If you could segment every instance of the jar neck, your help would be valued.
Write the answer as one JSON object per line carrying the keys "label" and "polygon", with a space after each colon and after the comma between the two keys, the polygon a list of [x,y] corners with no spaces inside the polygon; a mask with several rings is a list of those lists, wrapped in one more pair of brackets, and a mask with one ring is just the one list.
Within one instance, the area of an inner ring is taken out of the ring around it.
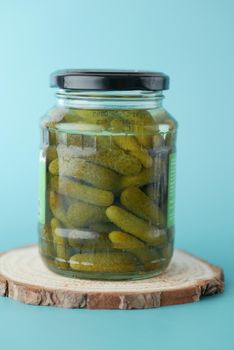
{"label": "jar neck", "polygon": [[154,91],[96,91],[64,90],[58,90],[56,93],[57,102],[59,106],[67,108],[73,108],[96,109],[153,109],[162,107],[162,101],[164,97],[162,91],[152,92]]}

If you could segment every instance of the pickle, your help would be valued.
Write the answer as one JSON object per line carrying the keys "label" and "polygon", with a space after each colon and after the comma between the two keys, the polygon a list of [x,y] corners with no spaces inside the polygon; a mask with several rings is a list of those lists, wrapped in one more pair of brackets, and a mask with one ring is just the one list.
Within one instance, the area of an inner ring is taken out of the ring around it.
{"label": "pickle", "polygon": [[[63,158],[64,160],[69,161],[72,159],[91,162],[99,166],[107,168],[116,172],[122,175],[131,175],[138,174],[142,168],[140,161],[136,158],[127,153],[122,150],[117,146],[113,144],[107,149],[105,147],[105,142],[99,139],[109,139],[106,137],[97,137],[98,145],[96,143],[96,150],[91,147],[85,147],[84,149],[80,147],[72,146],[58,145],[57,149],[60,161],[63,162]],[[52,172],[59,172],[58,165],[59,167],[62,165],[55,163],[55,169],[52,165]],[[110,141],[107,140],[108,144]]]}
{"label": "pickle", "polygon": [[96,251],[107,251],[111,250],[111,243],[108,238],[107,235],[100,234],[96,232],[89,231],[84,229],[85,230],[70,230],[69,234],[68,235],[68,241],[70,246],[78,249],[77,253],[92,252],[95,254]]}
{"label": "pickle", "polygon": [[50,145],[56,145],[57,143],[57,136],[55,131],[49,131],[48,140]]}
{"label": "pickle", "polygon": [[49,224],[44,224],[46,225],[41,225],[40,230],[40,238],[44,239],[45,240],[52,241],[53,237],[52,236],[51,229]]}
{"label": "pickle", "polygon": [[134,214],[143,219],[155,225],[160,226],[165,225],[165,219],[163,214],[159,207],[142,191],[135,187],[128,187],[121,193],[120,200],[123,206]]}
{"label": "pickle", "polygon": [[154,158],[153,161],[153,165],[152,167],[147,169],[143,168],[139,174],[132,176],[122,176],[120,180],[119,186],[119,190],[121,190],[127,187],[132,186],[141,187],[150,184],[154,184],[159,181],[160,177],[163,172],[163,168],[165,167],[165,163],[162,159]]}
{"label": "pickle", "polygon": [[76,124],[80,122],[81,118],[78,116],[77,109],[74,109],[70,108],[64,116],[62,121],[68,123],[76,123]]}
{"label": "pickle", "polygon": [[60,232],[61,227],[61,223],[55,218],[54,217],[51,221],[51,226],[53,237],[54,245],[56,250],[56,254],[57,258],[55,262],[58,267],[66,270],[66,269],[70,268],[68,263],[69,257],[67,243],[66,239]]}
{"label": "pickle", "polygon": [[113,136],[113,138],[116,144],[122,149],[128,152],[139,160],[145,168],[150,168],[152,165],[152,159],[151,157],[146,150],[141,147],[134,136]]}
{"label": "pickle", "polygon": [[[140,161],[136,158],[128,154],[116,146],[112,148],[105,149],[100,148],[100,150],[94,151],[94,149],[87,147],[84,149],[75,146],[71,146],[59,145],[57,148],[59,156],[59,161],[51,163],[50,173],[57,175],[61,170],[64,161],[74,163],[74,159],[78,164],[77,169],[79,169],[79,160],[82,166],[82,160],[84,160],[95,164],[101,166],[94,169],[96,171],[103,170],[103,167],[107,168],[116,172],[122,175],[131,175],[138,174],[142,168]],[[64,175],[71,176],[76,176],[76,169],[74,166],[70,174],[65,173]],[[113,173],[108,172],[108,174],[113,176]],[[105,147],[104,144],[100,147]],[[90,171],[93,169],[91,167]],[[68,169],[65,170],[68,172]]]}
{"label": "pickle", "polygon": [[[111,123],[111,131],[112,135],[118,134],[118,133],[122,134],[123,133],[127,135],[127,134],[132,133],[132,130],[128,122],[127,121],[123,119],[119,116],[118,118],[112,120]],[[113,140],[114,140],[113,136],[112,139]]]}
{"label": "pickle", "polygon": [[156,110],[151,110],[152,117],[154,118],[157,125],[163,125],[164,128],[164,132],[176,131],[177,123],[175,120],[166,110],[160,109],[154,109]]}
{"label": "pickle", "polygon": [[75,227],[84,227],[88,226],[93,223],[105,221],[108,221],[105,211],[105,208],[92,205],[87,203],[81,202],[77,202],[70,205],[67,212],[67,220]]}
{"label": "pickle", "polygon": [[43,255],[48,257],[52,257],[54,256],[53,237],[51,232],[50,225],[46,224],[47,225],[43,225],[40,230],[40,250]]}
{"label": "pickle", "polygon": [[101,272],[119,273],[123,272],[133,272],[135,269],[135,261],[134,257],[129,254],[123,253],[116,253],[99,253],[93,254],[89,253],[77,254],[71,257],[70,261],[70,265],[72,269],[80,271]]}
{"label": "pickle", "polygon": [[92,110],[84,109],[71,109],[68,111],[70,112],[65,115],[63,120],[67,123],[77,123],[82,122],[87,124],[91,124],[104,127],[107,128],[110,122],[110,117],[113,116],[113,112],[108,110],[96,110],[90,109]]}
{"label": "pickle", "polygon": [[119,181],[119,177],[116,173],[111,170],[92,163],[86,161],[82,159],[74,158],[65,159],[60,158],[60,160],[56,159],[51,162],[49,166],[49,170],[52,175],[56,175],[74,177],[79,180],[81,180],[98,188],[105,190],[116,190],[116,185],[117,187]]}
{"label": "pickle", "polygon": [[[89,146],[83,148],[82,146],[80,147],[75,145],[71,145],[59,144],[57,147],[58,158],[62,163],[63,161],[64,160],[69,161],[72,159],[78,159],[82,157],[80,156],[87,156],[94,153],[94,151],[93,147],[89,147]],[[55,167],[54,171],[58,171],[56,167]]]}
{"label": "pickle", "polygon": [[55,129],[72,133],[88,131],[96,132],[107,129],[110,123],[110,118],[105,111],[99,110],[72,109],[67,110],[69,111],[65,111],[57,121],[51,121],[47,122],[44,126],[50,129]]}
{"label": "pickle", "polygon": [[144,248],[145,246],[145,244],[143,242],[132,236],[127,233],[120,231],[111,231],[113,232],[109,233],[109,239],[110,239],[112,243],[114,248],[119,249],[128,249],[128,250],[140,248]]}
{"label": "pickle", "polygon": [[90,225],[89,224],[89,228],[92,232],[93,231],[100,233],[108,233],[115,230],[118,230],[118,227],[112,223],[110,222],[99,222],[101,223],[96,222],[98,223],[94,223]]}
{"label": "pickle", "polygon": [[138,175],[130,176],[122,176],[120,180],[119,189],[123,189],[130,186],[135,186],[140,187],[149,184],[153,183],[155,180],[154,175],[155,175],[153,170],[152,168],[146,169],[144,168]]}
{"label": "pickle", "polygon": [[62,222],[65,226],[69,227],[70,225],[69,221],[67,219],[66,211],[64,206],[64,202],[63,197],[52,191],[50,191],[49,196],[49,203],[51,211],[55,218]]}
{"label": "pickle", "polygon": [[96,142],[96,150],[101,150],[118,149],[118,147],[113,141],[111,136],[102,136],[98,135],[95,140]]}
{"label": "pickle", "polygon": [[111,110],[100,110],[70,109],[69,113],[66,114],[58,127],[65,129],[69,128],[70,133],[71,131],[79,133],[90,131],[97,134],[99,132],[109,130],[111,121],[115,115],[115,111]]}
{"label": "pickle", "polygon": [[165,230],[159,229],[149,224],[144,220],[117,206],[111,206],[107,208],[106,213],[109,220],[128,233],[130,233],[143,241],[151,244],[156,245],[162,244],[166,242],[167,236]]}
{"label": "pickle", "polygon": [[130,112],[133,112],[129,114],[128,115],[126,119],[127,119],[129,123],[133,126],[134,133],[136,134],[136,138],[139,143],[140,144],[144,147],[148,149],[148,148],[152,148],[153,144],[153,139],[152,134],[155,130],[155,122],[151,115],[147,111],[143,110],[135,110]]}
{"label": "pickle", "polygon": [[58,219],[54,217],[54,218],[51,219],[50,223],[52,232],[53,240],[55,244],[65,244],[66,242],[67,237],[64,234],[64,232],[66,232],[63,225],[62,224]]}
{"label": "pickle", "polygon": [[119,149],[108,149],[110,150],[105,150],[99,151],[93,155],[88,156],[84,159],[94,162],[94,163],[105,167],[113,170],[118,173],[122,175],[134,175],[139,173],[141,169],[141,164],[139,160],[131,155],[124,152],[123,150]]}
{"label": "pickle", "polygon": [[52,242],[45,240],[47,239],[40,238],[39,241],[39,249],[41,254],[45,257],[50,259],[52,258],[53,260],[54,256],[54,246]]}
{"label": "pickle", "polygon": [[94,188],[66,178],[61,178],[55,176],[51,178],[50,185],[53,190],[58,192],[63,195],[71,197],[81,201],[85,202],[99,206],[108,206],[112,204],[114,200],[114,196],[112,192]]}
{"label": "pickle", "polygon": [[144,135],[143,131],[142,134],[138,134],[135,136],[139,144],[141,144],[144,148],[148,149],[152,147],[153,141],[153,137],[150,135]]}
{"label": "pickle", "polygon": [[57,150],[56,146],[48,146],[46,149],[46,158],[48,162],[50,162],[57,158],[58,157]]}
{"label": "pickle", "polygon": [[157,250],[151,248],[151,249],[138,239],[125,232],[119,231],[114,231],[109,234],[109,239],[111,240],[112,244],[115,249],[127,250],[138,258],[144,266],[147,266],[149,263],[153,263],[156,259],[157,263],[161,258],[161,257]]}
{"label": "pickle", "polygon": [[152,136],[155,131],[155,122],[151,115],[147,111],[143,110],[124,110],[119,112],[118,118],[114,119],[111,123],[111,125],[115,132],[135,133],[135,137],[139,144],[146,148],[151,148],[153,145],[152,139],[153,140]]}
{"label": "pickle", "polygon": [[72,247],[81,247],[84,242],[86,241],[91,242],[89,241],[94,241],[99,239],[101,235],[95,232],[86,230],[85,229],[83,230],[73,229],[75,230],[69,230],[67,234],[68,238],[69,245]]}

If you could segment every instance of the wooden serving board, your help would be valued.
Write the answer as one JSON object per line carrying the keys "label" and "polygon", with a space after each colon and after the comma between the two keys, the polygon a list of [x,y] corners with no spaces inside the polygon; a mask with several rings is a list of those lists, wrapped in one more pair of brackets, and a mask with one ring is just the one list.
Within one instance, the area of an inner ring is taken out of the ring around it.
{"label": "wooden serving board", "polygon": [[181,250],[175,250],[174,256],[170,265],[166,272],[157,277],[135,281],[99,281],[75,279],[67,278],[56,274],[48,270],[42,262],[38,252],[38,247],[35,245],[8,251],[0,255],[0,295],[12,298],[27,304],[40,305],[51,305],[69,308],[112,309],[135,309],[154,308],[166,305],[189,303],[190,302],[199,301],[201,297],[223,292],[224,286],[222,269],[187,253]]}

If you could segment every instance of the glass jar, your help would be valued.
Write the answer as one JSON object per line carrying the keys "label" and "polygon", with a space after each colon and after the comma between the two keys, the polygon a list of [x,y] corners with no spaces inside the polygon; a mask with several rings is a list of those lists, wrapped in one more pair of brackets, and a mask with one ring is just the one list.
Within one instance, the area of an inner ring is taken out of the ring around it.
{"label": "glass jar", "polygon": [[175,153],[176,123],[162,105],[163,95],[162,91],[168,89],[169,79],[165,74],[152,72],[128,71],[117,71],[68,70],[55,72],[51,77],[51,86],[59,88],[56,93],[57,102],[42,121],[41,128],[42,134],[40,160],[40,211],[39,240],[40,254],[47,267],[57,273],[67,276],[78,278],[109,280],[140,279],[157,275],[166,269],[173,255],[174,227]]}

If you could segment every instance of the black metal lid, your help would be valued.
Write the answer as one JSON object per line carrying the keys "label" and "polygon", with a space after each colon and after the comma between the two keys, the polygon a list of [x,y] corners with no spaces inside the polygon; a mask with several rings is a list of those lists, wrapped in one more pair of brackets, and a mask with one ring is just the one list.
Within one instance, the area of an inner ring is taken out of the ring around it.
{"label": "black metal lid", "polygon": [[137,71],[131,70],[96,70],[76,69],[60,70],[51,74],[50,83],[50,87],[57,87],[62,89],[83,90],[147,90],[152,91],[167,90],[169,87],[169,78],[166,74],[158,72]]}

